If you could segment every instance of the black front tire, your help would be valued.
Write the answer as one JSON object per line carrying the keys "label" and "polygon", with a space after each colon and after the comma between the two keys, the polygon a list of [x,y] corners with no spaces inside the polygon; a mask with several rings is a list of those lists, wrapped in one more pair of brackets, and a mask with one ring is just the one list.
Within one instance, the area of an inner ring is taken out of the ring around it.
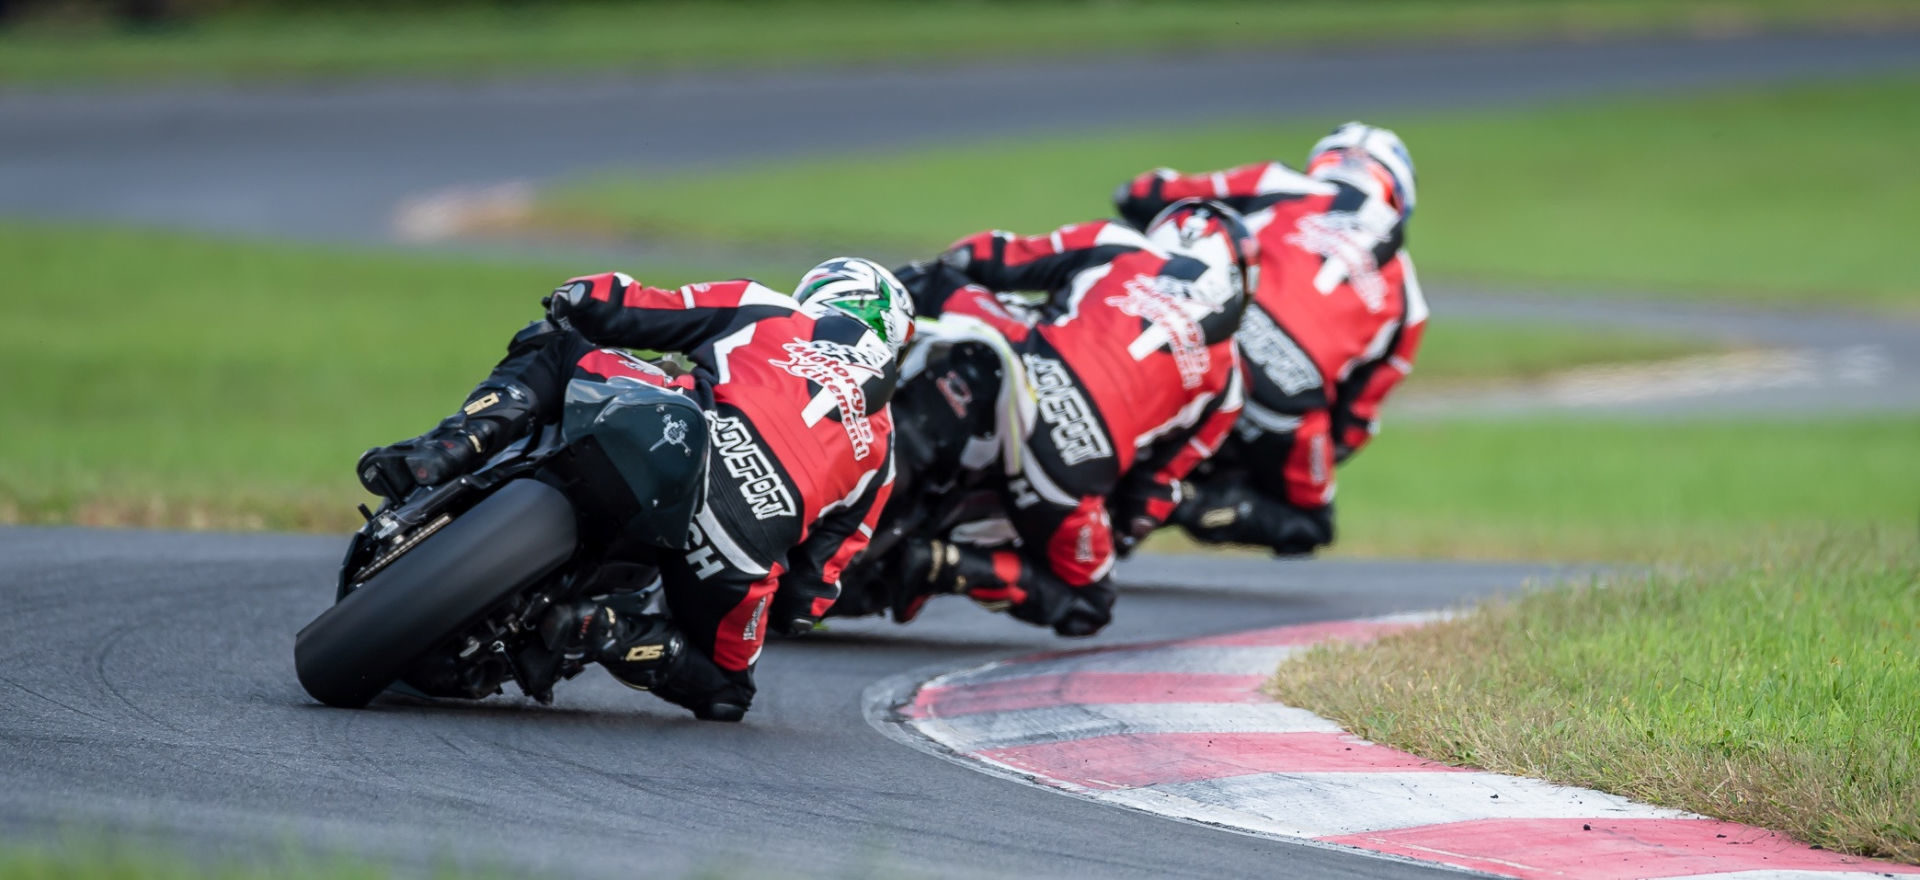
{"label": "black front tire", "polygon": [[307,625],[295,639],[296,674],[308,693],[324,704],[345,708],[363,707],[441,641],[469,626],[505,598],[559,567],[573,554],[578,540],[573,506],[559,490],[534,479],[510,482],[418,545]]}

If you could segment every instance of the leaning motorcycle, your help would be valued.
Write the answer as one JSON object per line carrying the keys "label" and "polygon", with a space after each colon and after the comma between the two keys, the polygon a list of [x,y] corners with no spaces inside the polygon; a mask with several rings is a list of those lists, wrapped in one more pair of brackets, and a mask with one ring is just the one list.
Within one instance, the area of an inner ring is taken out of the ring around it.
{"label": "leaning motorcycle", "polygon": [[1020,442],[1035,417],[1035,405],[1022,361],[997,332],[966,315],[918,319],[916,335],[901,357],[901,380],[892,402],[896,472],[894,488],[864,553],[842,574],[842,594],[828,613],[829,617],[878,616],[896,605],[897,591],[903,586],[900,547],[914,539],[966,540],[973,534],[996,531],[1005,516],[993,473],[1001,467],[1018,467],[1024,450]]}
{"label": "leaning motorcycle", "polygon": [[577,378],[568,385],[559,417],[499,453],[475,472],[382,504],[352,537],[339,576],[335,603],[299,632],[295,645],[296,672],[305,691],[325,705],[360,708],[388,689],[420,697],[477,699],[501,692],[508,681],[540,703],[551,702],[553,685],[582,671],[585,661],[551,650],[537,631],[543,615],[552,606],[588,596],[636,611],[651,599],[659,580],[646,560],[686,548],[689,531],[706,479],[708,440],[706,416],[694,401],[670,390],[619,377],[605,382]]}

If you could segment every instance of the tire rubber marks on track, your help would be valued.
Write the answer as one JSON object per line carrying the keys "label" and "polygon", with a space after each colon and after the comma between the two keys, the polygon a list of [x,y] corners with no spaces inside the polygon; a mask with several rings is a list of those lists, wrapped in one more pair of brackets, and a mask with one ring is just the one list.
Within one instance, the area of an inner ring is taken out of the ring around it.
{"label": "tire rubber marks on track", "polygon": [[983,768],[1109,804],[1245,831],[1525,878],[1718,878],[1722,880],[1807,880],[1920,874],[1920,869],[1815,850],[1770,832],[1634,802],[1615,795],[1439,764],[1358,739],[1312,713],[1272,702],[1258,690],[1277,662],[1305,647],[1329,639],[1364,640],[1433,619],[1427,615],[1287,627],[1144,646],[1036,655],[941,675],[921,685],[898,711],[904,728]]}

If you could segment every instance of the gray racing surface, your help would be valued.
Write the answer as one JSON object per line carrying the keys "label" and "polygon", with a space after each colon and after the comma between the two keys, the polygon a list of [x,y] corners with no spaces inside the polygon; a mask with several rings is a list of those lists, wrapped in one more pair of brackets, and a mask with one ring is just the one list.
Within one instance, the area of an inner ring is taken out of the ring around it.
{"label": "gray racing surface", "polygon": [[[1087,803],[996,779],[893,743],[862,721],[862,691],[887,675],[1064,645],[1047,634],[955,599],[936,603],[910,627],[879,621],[837,622],[827,635],[770,645],[761,665],[761,697],[743,725],[706,724],[594,671],[561,686],[554,707],[503,697],[473,706],[390,700],[362,712],[321,708],[302,692],[291,665],[293,633],[329,603],[342,540],[322,537],[0,529],[0,589],[9,609],[0,625],[0,832],[103,829],[155,838],[189,851],[257,855],[289,842],[426,866],[445,859],[570,876],[679,876],[702,870],[781,876],[972,876],[1235,877],[1264,875],[1410,877],[1444,873],[1208,829]],[[1147,558],[1128,566],[1118,620],[1097,642],[1131,641],[1437,607],[1557,572],[1528,565]]]}
{"label": "gray racing surface", "polygon": [[[383,240],[395,205],[406,196],[447,186],[550,177],[610,164],[662,171],[760,158],[884,151],[907,145],[1105,127],[1136,129],[1195,121],[1307,119],[1328,124],[1356,116],[1530,103],[1603,93],[1646,92],[1906,69],[1920,66],[1920,35],[1791,35],[1720,41],[1669,40],[1555,45],[1271,52],[939,68],[688,75],[535,81],[0,95],[0,213],[154,223],[223,231],[351,241]],[[1275,145],[1289,156],[1304,145]]]}
{"label": "gray racing surface", "polygon": [[[1248,837],[1112,809],[1005,782],[894,744],[862,722],[861,693],[886,676],[1062,645],[1048,634],[951,600],[907,628],[871,621],[838,623],[823,637],[772,645],[761,668],[762,696],[745,725],[708,725],[594,672],[562,687],[556,707],[503,698],[473,707],[390,701],[362,713],[323,709],[306,698],[292,675],[292,634],[329,602],[340,539],[11,528],[0,532],[0,762],[0,833],[109,828],[197,852],[274,853],[284,841],[426,866],[444,859],[584,877],[677,876],[699,871],[810,876],[1407,877],[1441,872]],[[613,163],[665,171],[747,160],[1044,132],[1238,118],[1332,117],[1547,101],[1561,97],[1853,74],[1920,66],[1920,37],[1854,35],[1520,47],[1265,54],[1044,65],[500,82],[0,95],[0,214],[132,222],[332,241],[386,242],[394,206],[408,195],[451,185],[544,178]],[[1097,642],[1136,641],[1451,605],[1550,572],[1540,566],[1288,561],[1211,557],[1140,560],[1127,568],[1118,620]],[[1682,306],[1632,309],[1434,292],[1441,313],[1591,319],[1826,353],[1840,384],[1781,398],[1783,385],[1723,390],[1714,399],[1773,394],[1770,407],[1857,395],[1861,408],[1920,406],[1915,327],[1842,316],[1794,317]]]}

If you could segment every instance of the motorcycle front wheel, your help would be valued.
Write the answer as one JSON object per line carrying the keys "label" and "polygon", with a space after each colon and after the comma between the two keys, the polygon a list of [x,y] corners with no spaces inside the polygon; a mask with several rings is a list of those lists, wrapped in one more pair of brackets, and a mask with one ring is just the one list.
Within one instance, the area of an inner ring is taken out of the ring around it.
{"label": "motorcycle front wheel", "polygon": [[562,565],[573,553],[578,541],[574,509],[561,491],[538,480],[522,479],[507,484],[416,546],[309,623],[296,637],[295,660],[298,679],[310,695],[327,706],[362,708],[437,644],[475,623],[498,603]]}

